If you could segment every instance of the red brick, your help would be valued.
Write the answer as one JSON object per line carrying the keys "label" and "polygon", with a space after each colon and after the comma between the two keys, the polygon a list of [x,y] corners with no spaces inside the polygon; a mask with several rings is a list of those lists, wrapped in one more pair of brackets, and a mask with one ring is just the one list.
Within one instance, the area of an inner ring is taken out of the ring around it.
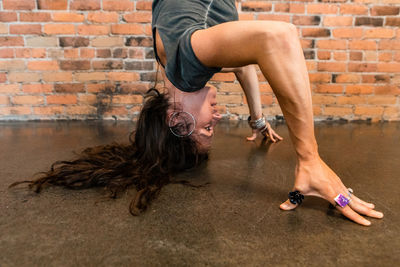
{"label": "red brick", "polygon": [[49,35],[54,34],[74,34],[75,32],[75,26],[70,24],[47,24],[45,25],[44,26],[44,33]]}
{"label": "red brick", "polygon": [[289,12],[292,13],[299,13],[303,14],[305,11],[305,5],[302,3],[290,3],[290,5]]}
{"label": "red brick", "polygon": [[54,115],[63,114],[64,107],[62,106],[45,106],[43,107],[34,107],[33,112],[33,114],[40,115]]}
{"label": "red brick", "polygon": [[77,96],[75,95],[48,95],[50,96],[46,96],[47,102],[47,104],[76,104],[77,102]]}
{"label": "red brick", "polygon": [[390,83],[390,76],[388,75],[363,75],[362,78],[362,83]]}
{"label": "red brick", "polygon": [[70,9],[73,10],[99,10],[100,8],[100,0],[73,0],[73,1],[70,5]]}
{"label": "red brick", "polygon": [[353,61],[361,61],[363,56],[362,53],[363,52],[350,52],[350,60]]}
{"label": "red brick", "polygon": [[318,59],[323,60],[329,60],[331,57],[331,52],[329,51],[318,51],[317,55]]}
{"label": "red brick", "polygon": [[[106,77],[106,73],[102,72],[95,72],[91,71],[93,72],[83,72],[75,73],[74,76],[75,81],[81,82],[94,81],[103,81],[107,79]],[[131,76],[135,76],[135,72],[134,74],[133,72]],[[139,77],[137,77],[137,80],[139,80]],[[117,73],[116,75],[118,75]]]}
{"label": "red brick", "polygon": [[400,50],[400,40],[380,40],[379,43],[379,50]]}
{"label": "red brick", "polygon": [[365,25],[378,27],[376,26],[383,26],[383,18],[379,18],[365,17],[356,17],[355,20],[355,26],[360,26]]}
{"label": "red brick", "polygon": [[367,98],[367,100],[368,104],[377,105],[386,105],[390,104],[391,105],[396,104],[397,100],[397,96],[387,96],[379,95],[375,95]]}
{"label": "red brick", "polygon": [[3,46],[23,46],[24,44],[24,42],[23,37],[11,37],[7,36],[9,37],[0,37],[0,47]]}
{"label": "red brick", "polygon": [[19,92],[20,91],[19,86],[20,88],[19,84],[0,84],[0,93],[9,94],[15,94]]}
{"label": "red brick", "polygon": [[4,83],[7,79],[6,73],[0,73],[0,83]]}
{"label": "red brick", "polygon": [[395,36],[395,30],[393,29],[377,28],[375,29],[367,29],[364,34],[365,38],[371,38],[380,39],[387,38],[391,38]]}
{"label": "red brick", "polygon": [[337,51],[333,52],[333,59],[337,61],[345,61],[349,60],[347,58],[347,52],[346,52]]}
{"label": "red brick", "polygon": [[387,17],[386,20],[385,26],[400,26],[400,18],[398,17]]}
{"label": "red brick", "polygon": [[258,20],[264,20],[279,21],[290,22],[290,16],[288,15],[270,14],[258,14]]}
{"label": "red brick", "polygon": [[400,63],[378,63],[377,70],[379,72],[385,72],[396,73],[400,73]]}
{"label": "red brick", "polygon": [[8,22],[17,21],[17,13],[15,12],[0,12],[0,21],[3,22]]}
{"label": "red brick", "polygon": [[343,93],[343,87],[342,85],[328,84],[317,84],[315,88],[315,92],[322,93],[332,93],[339,94]]}
{"label": "red brick", "polygon": [[393,53],[389,52],[382,52],[380,53],[379,54],[379,61],[382,61],[387,62],[392,61],[393,55]]}
{"label": "red brick", "polygon": [[242,96],[243,95],[233,95],[221,94],[217,94],[217,103],[222,104],[242,104],[243,101]]}
{"label": "red brick", "polygon": [[88,106],[84,105],[85,106],[67,106],[65,112],[70,115],[97,115],[97,110],[96,108],[92,106]]}
{"label": "red brick", "polygon": [[150,23],[151,21],[151,13],[149,12],[133,12],[135,13],[125,14],[123,17],[126,22],[131,23]]}
{"label": "red brick", "polygon": [[140,95],[114,95],[113,98],[113,103],[116,104],[142,104],[143,100],[143,97]]}
{"label": "red brick", "polygon": [[354,40],[350,41],[349,42],[349,49],[362,50],[376,50],[377,48],[377,46],[376,41],[355,40]]}
{"label": "red brick", "polygon": [[310,82],[313,83],[329,83],[331,80],[331,74],[325,73],[310,73],[309,76]]}
{"label": "red brick", "polygon": [[356,106],[354,113],[356,115],[382,115],[383,113],[384,108],[382,107],[372,107],[360,106]]}
{"label": "red brick", "polygon": [[8,107],[0,108],[0,114],[5,115],[27,115],[31,114],[31,109],[30,107],[22,106],[16,106],[12,107]]}
{"label": "red brick", "polygon": [[317,48],[323,49],[338,50],[343,50],[347,48],[347,41],[345,40],[318,40],[317,43]]}
{"label": "red brick", "polygon": [[73,48],[71,49],[64,49],[64,58],[78,58],[79,56],[79,49],[77,48]]}
{"label": "red brick", "polygon": [[118,24],[116,25],[112,25],[111,32],[114,34],[118,34],[131,35],[129,34],[136,35],[140,35],[145,33],[144,30],[143,25],[141,24]]}
{"label": "red brick", "polygon": [[[51,20],[50,13],[40,12],[33,12],[27,13],[29,12],[23,12],[25,13],[20,13],[20,18],[19,20],[23,22],[46,22]],[[1,18],[0,20],[1,22]]]}
{"label": "red brick", "polygon": [[119,14],[116,12],[92,12],[88,14],[88,21],[94,22],[97,23],[117,23],[119,20]]}
{"label": "red brick", "polygon": [[138,73],[130,72],[109,72],[107,75],[108,79],[112,81],[138,81],[140,80],[140,76]]}
{"label": "red brick", "polygon": [[363,34],[363,29],[359,28],[335,28],[337,29],[333,29],[332,32],[333,37],[338,38],[347,38],[345,39],[352,38],[361,38]]}
{"label": "red brick", "polygon": [[343,14],[349,14],[360,15],[364,15],[368,14],[368,7],[364,5],[343,4],[342,4],[340,6],[340,13]]}
{"label": "red brick", "polygon": [[400,8],[395,6],[373,6],[371,9],[371,15],[376,16],[397,15],[399,14],[399,12]]}
{"label": "red brick", "polygon": [[10,34],[41,34],[41,25],[37,24],[22,24],[17,25],[10,25]]}
{"label": "red brick", "polygon": [[120,11],[130,11],[134,9],[134,2],[133,2],[129,0],[103,0],[103,10]]}
{"label": "red brick", "polygon": [[325,16],[323,20],[323,26],[352,26],[353,22],[353,17],[349,16],[343,17],[345,16]]}
{"label": "red brick", "polygon": [[62,13],[56,12],[58,13],[53,13],[53,21],[56,22],[83,22],[84,20],[84,15],[82,14],[72,13],[68,12],[66,13]]}
{"label": "red brick", "polygon": [[365,96],[339,96],[337,99],[337,104],[340,105],[350,105],[365,104],[366,101]]}
{"label": "red brick", "polygon": [[319,25],[321,20],[320,16],[293,16],[293,24],[298,25]]}
{"label": "red brick", "polygon": [[302,31],[302,36],[305,37],[329,37],[330,35],[330,31],[329,29],[319,28],[303,28]]}
{"label": "red brick", "polygon": [[349,63],[348,66],[348,71],[353,72],[375,72],[377,69],[377,64],[373,63]]}
{"label": "red brick", "polygon": [[29,70],[57,70],[59,69],[57,61],[31,61],[29,62],[28,62],[27,66]]}
{"label": "red brick", "polygon": [[375,89],[375,94],[379,95],[383,94],[392,95],[400,95],[400,87],[395,85],[386,85],[382,86],[376,86]]}
{"label": "red brick", "polygon": [[55,10],[66,10],[68,6],[68,0],[39,0],[37,1],[38,7],[38,9]]}
{"label": "red brick", "polygon": [[93,69],[97,70],[99,69],[108,70],[117,69],[121,69],[123,68],[123,64],[122,60],[102,60],[100,61],[93,61]]}
{"label": "red brick", "polygon": [[95,56],[95,49],[89,48],[80,48],[80,57],[83,58],[94,58]]}
{"label": "red brick", "polygon": [[78,33],[81,35],[105,35],[109,34],[110,30],[108,25],[79,25],[78,28]]}
{"label": "red brick", "polygon": [[352,110],[352,108],[348,107],[325,107],[324,110],[323,114],[325,115],[336,116],[343,116],[348,115],[353,113]]}
{"label": "red brick", "polygon": [[41,73],[22,72],[18,72],[14,71],[8,74],[8,78],[9,82],[19,82],[26,83],[35,82],[39,82],[41,78]]}
{"label": "red brick", "polygon": [[338,9],[337,5],[329,4],[311,4],[311,3],[307,5],[307,14],[336,14]]}
{"label": "red brick", "polygon": [[26,84],[22,85],[22,91],[25,93],[51,93],[53,89],[53,86],[50,84]]}
{"label": "red brick", "polygon": [[137,1],[136,4],[136,10],[144,10],[151,11],[152,7],[152,2],[150,1]]}
{"label": "red brick", "polygon": [[317,94],[312,96],[312,103],[315,104],[335,104],[336,102],[336,96],[324,95]]}
{"label": "red brick", "polygon": [[5,10],[9,9],[14,10],[31,10],[35,8],[35,1],[33,0],[3,0],[3,9]]}
{"label": "red brick", "polygon": [[274,6],[274,12],[289,12],[289,3],[275,3]]}
{"label": "red brick", "polygon": [[86,70],[90,69],[90,61],[86,60],[61,60],[60,63],[60,68],[63,70]]}
{"label": "red brick", "polygon": [[84,84],[78,83],[63,83],[61,84],[55,84],[54,87],[54,91],[58,93],[74,93],[83,92],[85,91],[85,87]]}
{"label": "red brick", "polygon": [[0,49],[0,58],[14,58],[14,49],[8,48],[2,48],[4,49]]}
{"label": "red brick", "polygon": [[345,72],[346,70],[346,65],[345,63],[333,62],[318,62],[318,71],[323,71],[340,72]]}
{"label": "red brick", "polygon": [[242,11],[259,12],[267,12],[272,10],[272,5],[271,3],[267,3],[263,1],[254,1],[250,2],[242,2]]}
{"label": "red brick", "polygon": [[44,72],[43,75],[43,80],[46,82],[68,82],[72,81],[72,73],[63,71],[61,72]]}
{"label": "red brick", "polygon": [[372,94],[374,89],[375,88],[371,85],[362,85],[356,84],[358,85],[347,85],[346,88],[346,93],[349,94]]}
{"label": "red brick", "polygon": [[4,95],[0,95],[0,105],[8,105],[10,103],[9,98],[8,96]]}
{"label": "red brick", "polygon": [[13,96],[12,101],[13,104],[32,105],[39,105],[44,103],[44,99],[43,96],[25,95],[23,96]]}

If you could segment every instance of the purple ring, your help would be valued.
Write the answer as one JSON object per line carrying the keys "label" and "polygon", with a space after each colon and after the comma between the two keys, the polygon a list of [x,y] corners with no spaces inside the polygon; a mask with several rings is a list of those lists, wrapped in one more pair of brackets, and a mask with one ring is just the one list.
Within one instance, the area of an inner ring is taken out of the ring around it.
{"label": "purple ring", "polygon": [[348,198],[347,198],[341,194],[339,194],[334,198],[336,199],[334,199],[337,204],[343,208],[350,203],[350,199]]}

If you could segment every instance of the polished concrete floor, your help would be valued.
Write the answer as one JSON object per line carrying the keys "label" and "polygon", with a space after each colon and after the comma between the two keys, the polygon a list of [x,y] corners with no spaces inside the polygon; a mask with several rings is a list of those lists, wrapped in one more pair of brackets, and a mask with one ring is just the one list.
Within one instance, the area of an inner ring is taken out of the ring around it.
{"label": "polished concrete floor", "polygon": [[8,185],[15,181],[29,178],[34,173],[45,170],[55,160],[72,158],[74,152],[86,147],[116,141],[127,141],[128,133],[134,128],[132,123],[94,122],[3,122],[0,126],[0,266],[236,266],[398,266],[400,259],[400,186],[400,123],[369,124],[365,123],[317,123],[316,132],[322,157],[339,174],[346,185],[353,188],[359,197],[374,203],[386,215],[383,220],[372,219],[372,227],[358,226],[328,207],[327,202],[309,196],[298,210],[287,212],[280,211],[278,206],[285,198],[292,185],[295,162],[294,153],[285,125],[275,125],[276,130],[286,139],[278,144],[262,144],[260,138],[255,142],[245,142],[245,136],[250,132],[245,123],[222,123],[218,128],[209,162],[200,169],[182,174],[176,179],[188,179],[197,184],[211,183],[198,189],[176,184],[166,186],[147,212],[137,217],[130,216],[127,206],[135,193],[132,189],[115,200],[100,201],[105,193],[100,189],[76,191],[59,188],[48,188],[41,194],[30,193],[25,187],[7,189]]}

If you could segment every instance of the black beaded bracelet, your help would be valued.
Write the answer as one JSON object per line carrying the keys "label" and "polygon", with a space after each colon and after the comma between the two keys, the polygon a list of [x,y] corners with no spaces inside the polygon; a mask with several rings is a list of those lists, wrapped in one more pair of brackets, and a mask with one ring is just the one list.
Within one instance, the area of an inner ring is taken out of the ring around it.
{"label": "black beaded bracelet", "polygon": [[298,190],[290,192],[289,192],[288,196],[289,200],[292,204],[296,204],[300,205],[302,202],[304,198],[304,194],[303,196]]}

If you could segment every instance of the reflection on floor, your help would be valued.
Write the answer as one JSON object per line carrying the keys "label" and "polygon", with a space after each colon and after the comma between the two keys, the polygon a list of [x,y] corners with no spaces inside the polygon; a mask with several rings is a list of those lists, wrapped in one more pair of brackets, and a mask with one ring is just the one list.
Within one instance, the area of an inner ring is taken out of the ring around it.
{"label": "reflection on floor", "polygon": [[128,213],[128,205],[135,193],[132,189],[116,200],[99,201],[105,195],[102,189],[75,191],[59,188],[48,188],[39,196],[23,188],[10,190],[6,187],[14,181],[28,178],[34,173],[45,170],[56,160],[72,158],[72,151],[79,151],[85,147],[114,141],[125,142],[134,125],[130,123],[92,122],[5,122],[0,124],[0,266],[108,266],[113,265],[136,266],[229,266],[233,265],[256,266],[274,265],[341,266],[356,264],[363,266],[396,266],[400,260],[399,191],[400,179],[400,123],[367,124],[363,123],[317,123],[316,130],[320,153],[327,163],[339,174],[346,185],[352,187],[358,196],[376,204],[377,209],[386,213],[383,220],[372,220],[372,227],[357,226],[329,208],[327,202],[308,196],[300,209],[290,212],[281,212],[278,207],[292,187],[295,162],[294,153],[285,124],[274,127],[286,140],[277,144],[262,143],[260,138],[255,142],[245,142],[245,136],[251,132],[245,123],[223,123],[218,126],[209,162],[202,168],[179,175],[178,179],[183,178],[199,184],[210,182],[207,186],[196,189],[177,184],[167,185],[147,212],[136,218]]}

